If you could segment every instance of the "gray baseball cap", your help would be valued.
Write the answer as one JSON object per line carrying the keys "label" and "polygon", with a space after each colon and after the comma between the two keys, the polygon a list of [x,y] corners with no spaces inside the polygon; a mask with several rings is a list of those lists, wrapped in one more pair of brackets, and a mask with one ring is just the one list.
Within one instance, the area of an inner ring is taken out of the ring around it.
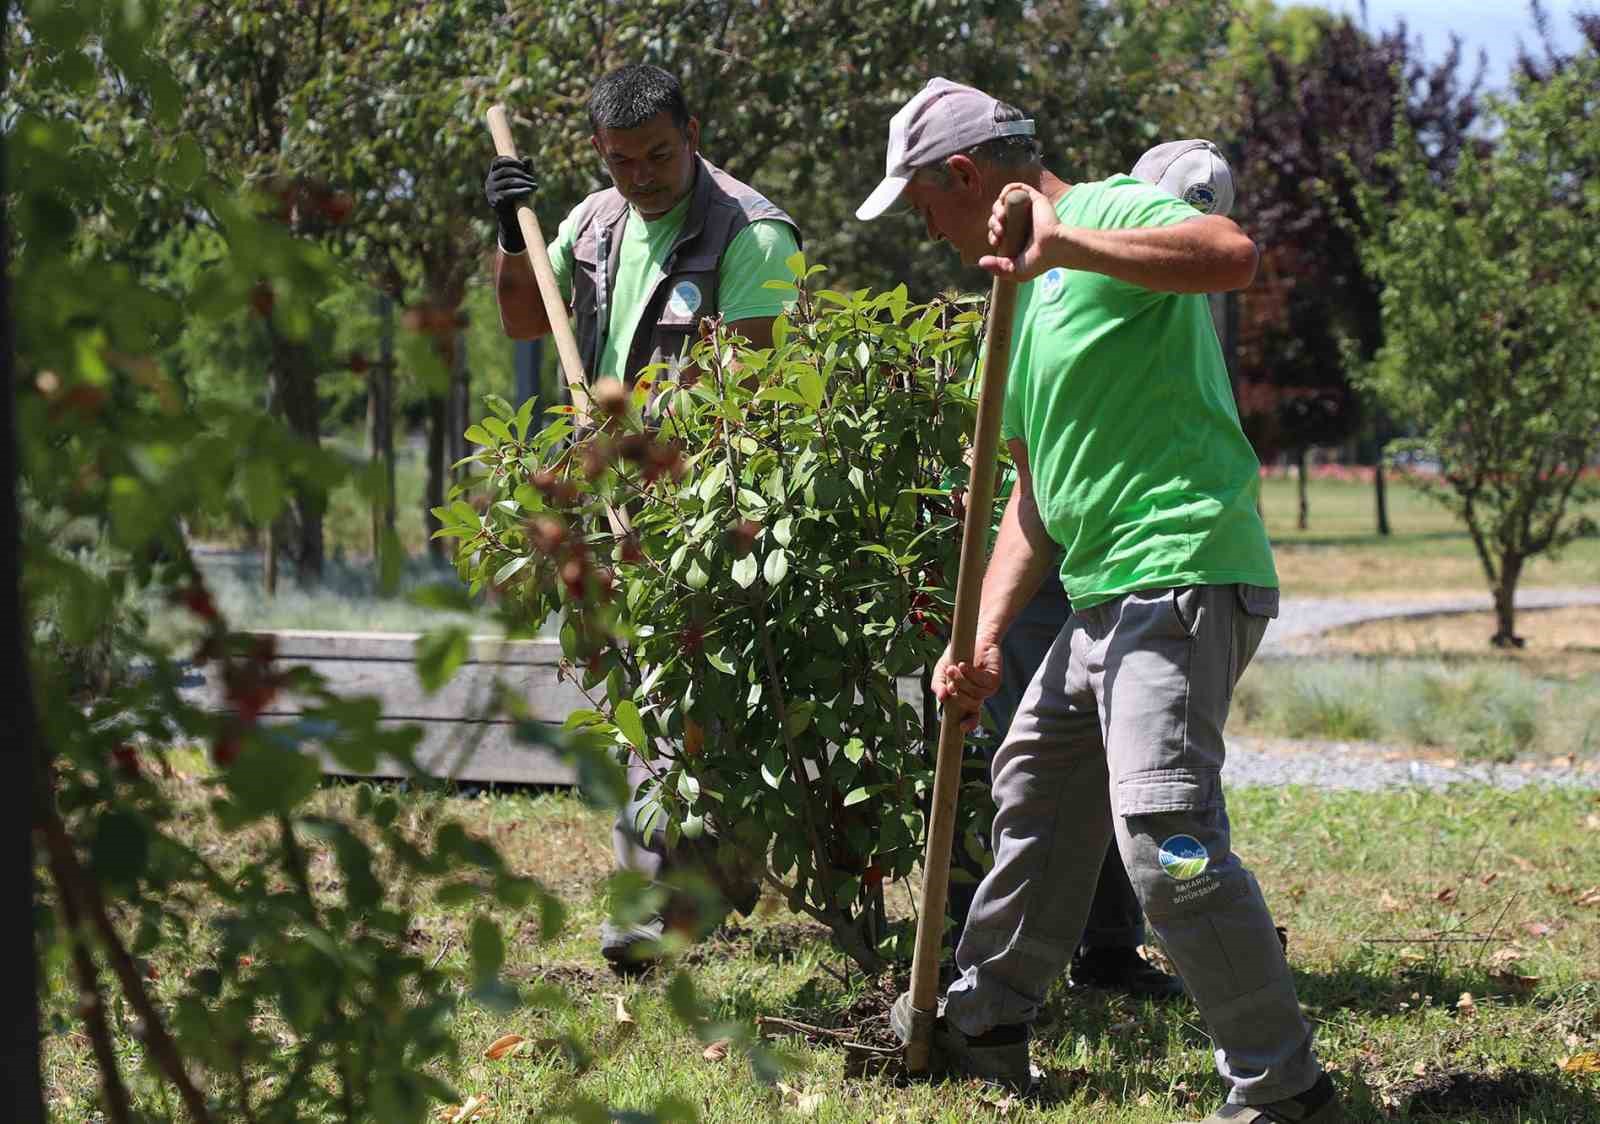
{"label": "gray baseball cap", "polygon": [[1186,139],[1163,143],[1151,148],[1140,158],[1131,171],[1132,176],[1158,187],[1190,204],[1202,213],[1228,216],[1236,196],[1230,167],[1215,144],[1206,139]]}
{"label": "gray baseball cap", "polygon": [[857,210],[856,218],[866,221],[880,216],[896,201],[917,170],[989,140],[1008,136],[1035,135],[1034,120],[995,121],[998,100],[972,87],[935,76],[894,115],[890,123],[885,177]]}

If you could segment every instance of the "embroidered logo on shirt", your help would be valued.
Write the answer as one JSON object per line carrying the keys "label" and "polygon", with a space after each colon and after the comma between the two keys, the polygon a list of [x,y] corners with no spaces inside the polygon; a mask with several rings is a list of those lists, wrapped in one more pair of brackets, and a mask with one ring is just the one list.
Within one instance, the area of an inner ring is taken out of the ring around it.
{"label": "embroidered logo on shirt", "polygon": [[1180,834],[1170,837],[1161,844],[1158,854],[1158,861],[1167,875],[1178,881],[1186,881],[1197,877],[1205,871],[1209,861],[1209,856],[1205,848],[1192,836]]}
{"label": "embroidered logo on shirt", "polygon": [[690,281],[681,281],[673,287],[668,302],[668,310],[676,317],[687,318],[699,309],[703,300],[703,296],[698,286]]}
{"label": "embroidered logo on shirt", "polygon": [[1040,279],[1041,291],[1044,297],[1049,298],[1055,296],[1060,290],[1066,278],[1066,270],[1060,267],[1054,267],[1046,272]]}

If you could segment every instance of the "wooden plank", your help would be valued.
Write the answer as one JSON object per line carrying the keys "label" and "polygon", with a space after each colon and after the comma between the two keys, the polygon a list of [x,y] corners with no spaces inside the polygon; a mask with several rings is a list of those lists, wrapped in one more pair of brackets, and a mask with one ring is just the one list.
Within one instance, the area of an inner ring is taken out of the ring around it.
{"label": "wooden plank", "polygon": [[[516,743],[510,722],[483,720],[496,680],[502,681],[528,702],[533,719],[559,726],[572,711],[592,706],[575,683],[558,681],[559,643],[552,640],[504,641],[496,637],[473,637],[467,661],[447,685],[431,695],[422,688],[414,669],[415,633],[364,633],[285,629],[274,633],[280,666],[305,666],[317,672],[338,696],[376,696],[388,728],[412,723],[424,729],[418,757],[432,775],[466,781],[569,785],[575,782],[575,771],[547,748]],[[202,706],[222,710],[224,703],[219,678],[210,667],[193,672],[200,682],[184,691]],[[266,721],[288,721],[301,714],[301,700],[286,694],[262,715]],[[921,709],[921,689],[918,680],[903,677],[897,684],[899,697]],[[402,776],[393,761],[383,760],[369,776]],[[325,754],[324,772],[353,775]],[[463,745],[475,745],[470,755],[457,759]]]}
{"label": "wooden plank", "polygon": [[[515,739],[511,723],[426,722],[409,723],[396,719],[384,719],[379,724],[387,729],[412,724],[422,725],[423,737],[417,748],[418,761],[430,776],[463,781],[538,784],[569,786],[576,783],[576,770],[547,747],[524,744]],[[331,775],[387,777],[400,777],[406,775],[393,759],[381,756],[374,771],[356,774],[323,751],[323,771]]]}
{"label": "wooden plank", "polygon": [[[329,688],[341,696],[371,695],[378,699],[385,717],[449,721],[476,720],[498,717],[487,713],[495,697],[495,684],[499,681],[529,703],[531,718],[560,724],[572,711],[592,707],[576,683],[558,681],[555,666],[531,664],[465,664],[448,683],[432,694],[424,690],[410,662],[355,659],[287,659],[278,661],[283,667],[305,667],[322,676]],[[201,672],[205,685],[192,688],[210,709],[223,708],[222,685],[209,668]],[[309,701],[291,694],[278,698],[264,714],[278,716],[298,714]]]}

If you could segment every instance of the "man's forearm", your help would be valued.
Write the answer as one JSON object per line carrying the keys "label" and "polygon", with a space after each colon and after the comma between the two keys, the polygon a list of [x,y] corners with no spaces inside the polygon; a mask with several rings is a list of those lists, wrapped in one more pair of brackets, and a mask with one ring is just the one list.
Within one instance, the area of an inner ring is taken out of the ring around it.
{"label": "man's forearm", "polygon": [[1231,220],[1218,216],[1203,216],[1170,226],[1114,230],[1097,230],[1062,226],[1044,248],[1044,260],[1050,265],[1105,274],[1154,291],[1169,292],[1221,292],[1247,287],[1254,277],[1258,255],[1254,243]]}
{"label": "man's forearm", "polygon": [[1031,494],[1024,496],[1020,483],[1013,491],[1004,513],[994,549],[985,573],[977,630],[977,641],[997,644],[1018,614],[1037,592],[1049,572],[1057,563],[1058,549],[1046,532]]}
{"label": "man's forearm", "polygon": [[526,253],[511,254],[501,249],[497,254],[496,269],[496,295],[504,333],[513,339],[536,339],[550,332],[550,323],[532,266]]}

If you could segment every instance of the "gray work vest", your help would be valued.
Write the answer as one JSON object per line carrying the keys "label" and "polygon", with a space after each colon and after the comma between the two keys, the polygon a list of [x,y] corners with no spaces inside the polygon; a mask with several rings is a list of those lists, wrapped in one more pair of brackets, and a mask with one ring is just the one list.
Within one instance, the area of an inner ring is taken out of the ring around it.
{"label": "gray work vest", "polygon": [[615,373],[631,386],[641,368],[681,356],[697,337],[699,320],[719,310],[718,272],[722,256],[737,235],[755,220],[774,219],[789,225],[799,243],[800,234],[794,220],[759,193],[698,156],[696,174],[684,222],[663,263],[663,273],[646,300],[626,355],[625,372],[599,372],[596,368],[609,329],[610,301],[617,279],[623,230],[631,208],[614,186],[586,198],[574,237],[573,324],[585,370],[591,378]]}

